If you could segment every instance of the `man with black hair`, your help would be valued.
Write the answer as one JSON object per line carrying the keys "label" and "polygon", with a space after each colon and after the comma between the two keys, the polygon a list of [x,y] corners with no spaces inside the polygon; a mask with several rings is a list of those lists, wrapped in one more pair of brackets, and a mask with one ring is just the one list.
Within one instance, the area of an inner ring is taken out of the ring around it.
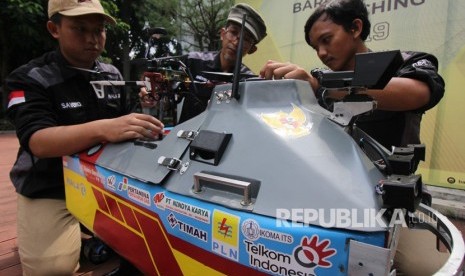
{"label": "man with black hair", "polygon": [[[367,133],[384,146],[389,149],[393,146],[403,146],[420,143],[420,124],[423,113],[437,104],[443,96],[445,84],[443,79],[438,73],[438,59],[431,54],[419,52],[403,51],[402,55],[404,62],[395,75],[389,82],[384,89],[372,89],[362,92],[372,97],[377,103],[377,108],[372,114],[360,116],[356,123],[358,127]],[[353,71],[355,66],[355,54],[360,53],[365,53],[370,51],[365,42],[370,32],[370,24],[366,4],[361,0],[335,0],[325,2],[318,7],[307,20],[304,30],[306,43],[314,49],[322,62],[333,71]],[[319,81],[306,70],[294,64],[268,61],[260,72],[261,76],[268,79],[275,78],[301,79],[309,82],[317,97],[321,97]]]}
{"label": "man with black hair", "polygon": [[[356,125],[389,150],[393,145],[397,147],[420,143],[420,124],[422,116],[426,111],[434,107],[443,97],[445,84],[443,79],[438,73],[438,59],[431,54],[419,52],[402,51],[403,63],[392,78],[383,89],[370,89],[358,92],[371,96],[377,103],[377,109],[369,114],[359,116],[356,121]],[[361,0],[329,0],[322,3],[309,17],[304,28],[305,40],[316,52],[320,60],[332,71],[353,71],[355,67],[355,54],[364,53],[371,51],[364,42],[369,35],[371,26],[365,1]],[[435,247],[436,238],[425,230],[410,230],[402,228],[394,265],[397,270],[397,275],[431,275],[439,269],[447,257],[446,253],[438,252]],[[309,82],[318,99],[322,97],[320,82],[306,70],[295,64],[278,62],[269,60],[261,69],[260,74],[265,79],[301,79]],[[335,100],[342,95],[334,95]]]}

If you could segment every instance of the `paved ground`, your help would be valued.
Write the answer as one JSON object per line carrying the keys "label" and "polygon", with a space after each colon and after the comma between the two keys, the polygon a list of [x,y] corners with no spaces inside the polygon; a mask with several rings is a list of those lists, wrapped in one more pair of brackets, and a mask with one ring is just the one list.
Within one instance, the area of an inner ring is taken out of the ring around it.
{"label": "paved ground", "polygon": [[[9,179],[9,172],[15,160],[19,145],[15,135],[12,133],[0,133],[0,276],[22,276],[22,271],[17,247],[16,230],[16,194],[14,188]],[[94,265],[84,259],[81,263],[81,268],[72,276],[90,276],[103,275],[111,271],[117,267],[120,259],[116,256],[105,263],[98,265]]]}

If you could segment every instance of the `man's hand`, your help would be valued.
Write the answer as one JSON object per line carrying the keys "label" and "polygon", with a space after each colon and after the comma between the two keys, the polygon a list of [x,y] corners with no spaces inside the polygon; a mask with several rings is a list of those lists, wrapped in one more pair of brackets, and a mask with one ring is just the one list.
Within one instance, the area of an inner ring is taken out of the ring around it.
{"label": "man's hand", "polygon": [[106,141],[113,142],[119,142],[131,139],[154,139],[158,137],[158,135],[163,133],[163,129],[164,127],[163,123],[154,117],[147,114],[133,113],[117,118],[104,120],[107,122],[104,127],[106,131],[104,135]]}
{"label": "man's hand", "polygon": [[144,108],[150,108],[154,107],[157,103],[156,99],[149,93],[145,87],[142,87],[140,90],[139,95],[141,103],[141,106]]}
{"label": "man's hand", "polygon": [[82,124],[76,125],[49,127],[37,131],[30,137],[29,144],[30,149],[34,155],[40,158],[57,157],[76,153],[102,142],[120,142],[132,139],[154,139],[159,137],[163,132],[164,124],[154,117],[146,114],[132,113],[118,118],[97,120]]}
{"label": "man's hand", "polygon": [[303,68],[295,64],[289,63],[290,62],[283,63],[271,60],[269,60],[262,68],[260,71],[260,77],[267,79],[296,79],[303,80],[309,82],[313,89],[316,90],[319,86],[318,81],[313,77]]}

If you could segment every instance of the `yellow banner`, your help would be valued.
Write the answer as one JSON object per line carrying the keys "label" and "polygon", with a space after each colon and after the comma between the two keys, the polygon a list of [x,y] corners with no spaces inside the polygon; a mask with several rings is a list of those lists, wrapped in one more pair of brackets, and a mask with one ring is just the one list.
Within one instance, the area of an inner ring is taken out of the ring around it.
{"label": "yellow banner", "polygon": [[[367,44],[369,48],[375,51],[399,49],[421,51],[433,54],[440,60],[440,72],[446,82],[446,93],[439,105],[427,112],[423,118],[421,129],[421,138],[427,149],[426,162],[421,163],[419,172],[423,175],[423,181],[428,184],[460,189],[465,189],[465,144],[464,140],[465,94],[465,1],[461,0],[365,0],[370,14],[372,29]],[[267,60],[289,61],[310,70],[323,65],[312,48],[306,44],[304,36],[304,25],[309,16],[322,0],[245,0],[240,2],[248,3],[261,13],[267,25],[268,35],[258,46],[258,52],[246,57],[243,62],[257,73]]]}

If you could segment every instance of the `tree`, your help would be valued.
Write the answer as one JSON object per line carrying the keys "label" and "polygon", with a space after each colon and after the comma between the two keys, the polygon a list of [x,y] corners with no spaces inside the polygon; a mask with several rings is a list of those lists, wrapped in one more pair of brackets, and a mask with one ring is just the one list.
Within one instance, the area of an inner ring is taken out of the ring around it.
{"label": "tree", "polygon": [[[43,5],[41,0],[5,0],[0,3],[0,79],[1,81],[0,86],[3,86],[4,79],[13,69],[26,62],[33,56],[35,56],[53,47],[53,41],[49,37],[45,28],[37,28],[38,22],[42,22],[45,26],[46,18]],[[7,95],[2,91],[0,114],[1,117],[7,101]]]}
{"label": "tree", "polygon": [[[47,32],[45,28],[46,16],[44,7],[41,0],[7,0],[4,2],[0,3],[0,28],[1,74],[2,78],[15,67],[23,63],[27,62],[30,55],[37,55],[41,53],[46,49],[50,49],[53,45],[52,40],[48,38]],[[43,22],[43,28],[38,28],[38,22]]]}
{"label": "tree", "polygon": [[[182,50],[188,51],[195,50],[218,50],[219,29],[224,26],[229,8],[234,4],[234,0],[133,0],[129,1],[119,0],[101,0],[103,8],[117,20],[117,25],[108,27],[106,51],[102,55],[105,61],[113,63],[123,74],[124,79],[132,79],[130,61],[135,58],[142,57],[145,52],[148,36],[147,29],[154,27],[163,27],[168,31],[167,35],[174,45],[170,50],[172,55],[182,54]],[[39,0],[1,0],[0,5],[0,80],[2,85],[7,75],[14,69],[34,58],[56,47],[57,43],[50,35],[46,29],[45,25],[47,21],[47,1]],[[7,95],[2,93],[2,107],[0,111],[4,111]],[[183,45],[184,49],[180,49],[179,42]],[[0,117],[4,116],[0,112]]]}
{"label": "tree", "polygon": [[179,9],[176,16],[180,26],[181,26],[180,31],[181,42],[186,46],[186,50],[198,50],[202,51],[206,50],[210,51],[219,49],[219,32],[220,28],[225,26],[229,10],[234,4],[234,0],[179,0]]}
{"label": "tree", "polygon": [[[41,55],[46,52],[54,49],[57,45],[56,41],[51,37],[46,28],[46,23],[48,19],[47,12],[47,1],[39,0],[3,0],[0,5],[0,86],[3,86],[4,81],[10,72],[21,65],[26,63],[30,60]],[[111,14],[115,14],[119,7],[106,0],[101,3],[107,10],[111,10]],[[7,99],[7,95],[2,92],[0,113],[0,117],[3,117],[3,112],[6,108]],[[124,28],[124,24],[118,24],[112,31]]]}

